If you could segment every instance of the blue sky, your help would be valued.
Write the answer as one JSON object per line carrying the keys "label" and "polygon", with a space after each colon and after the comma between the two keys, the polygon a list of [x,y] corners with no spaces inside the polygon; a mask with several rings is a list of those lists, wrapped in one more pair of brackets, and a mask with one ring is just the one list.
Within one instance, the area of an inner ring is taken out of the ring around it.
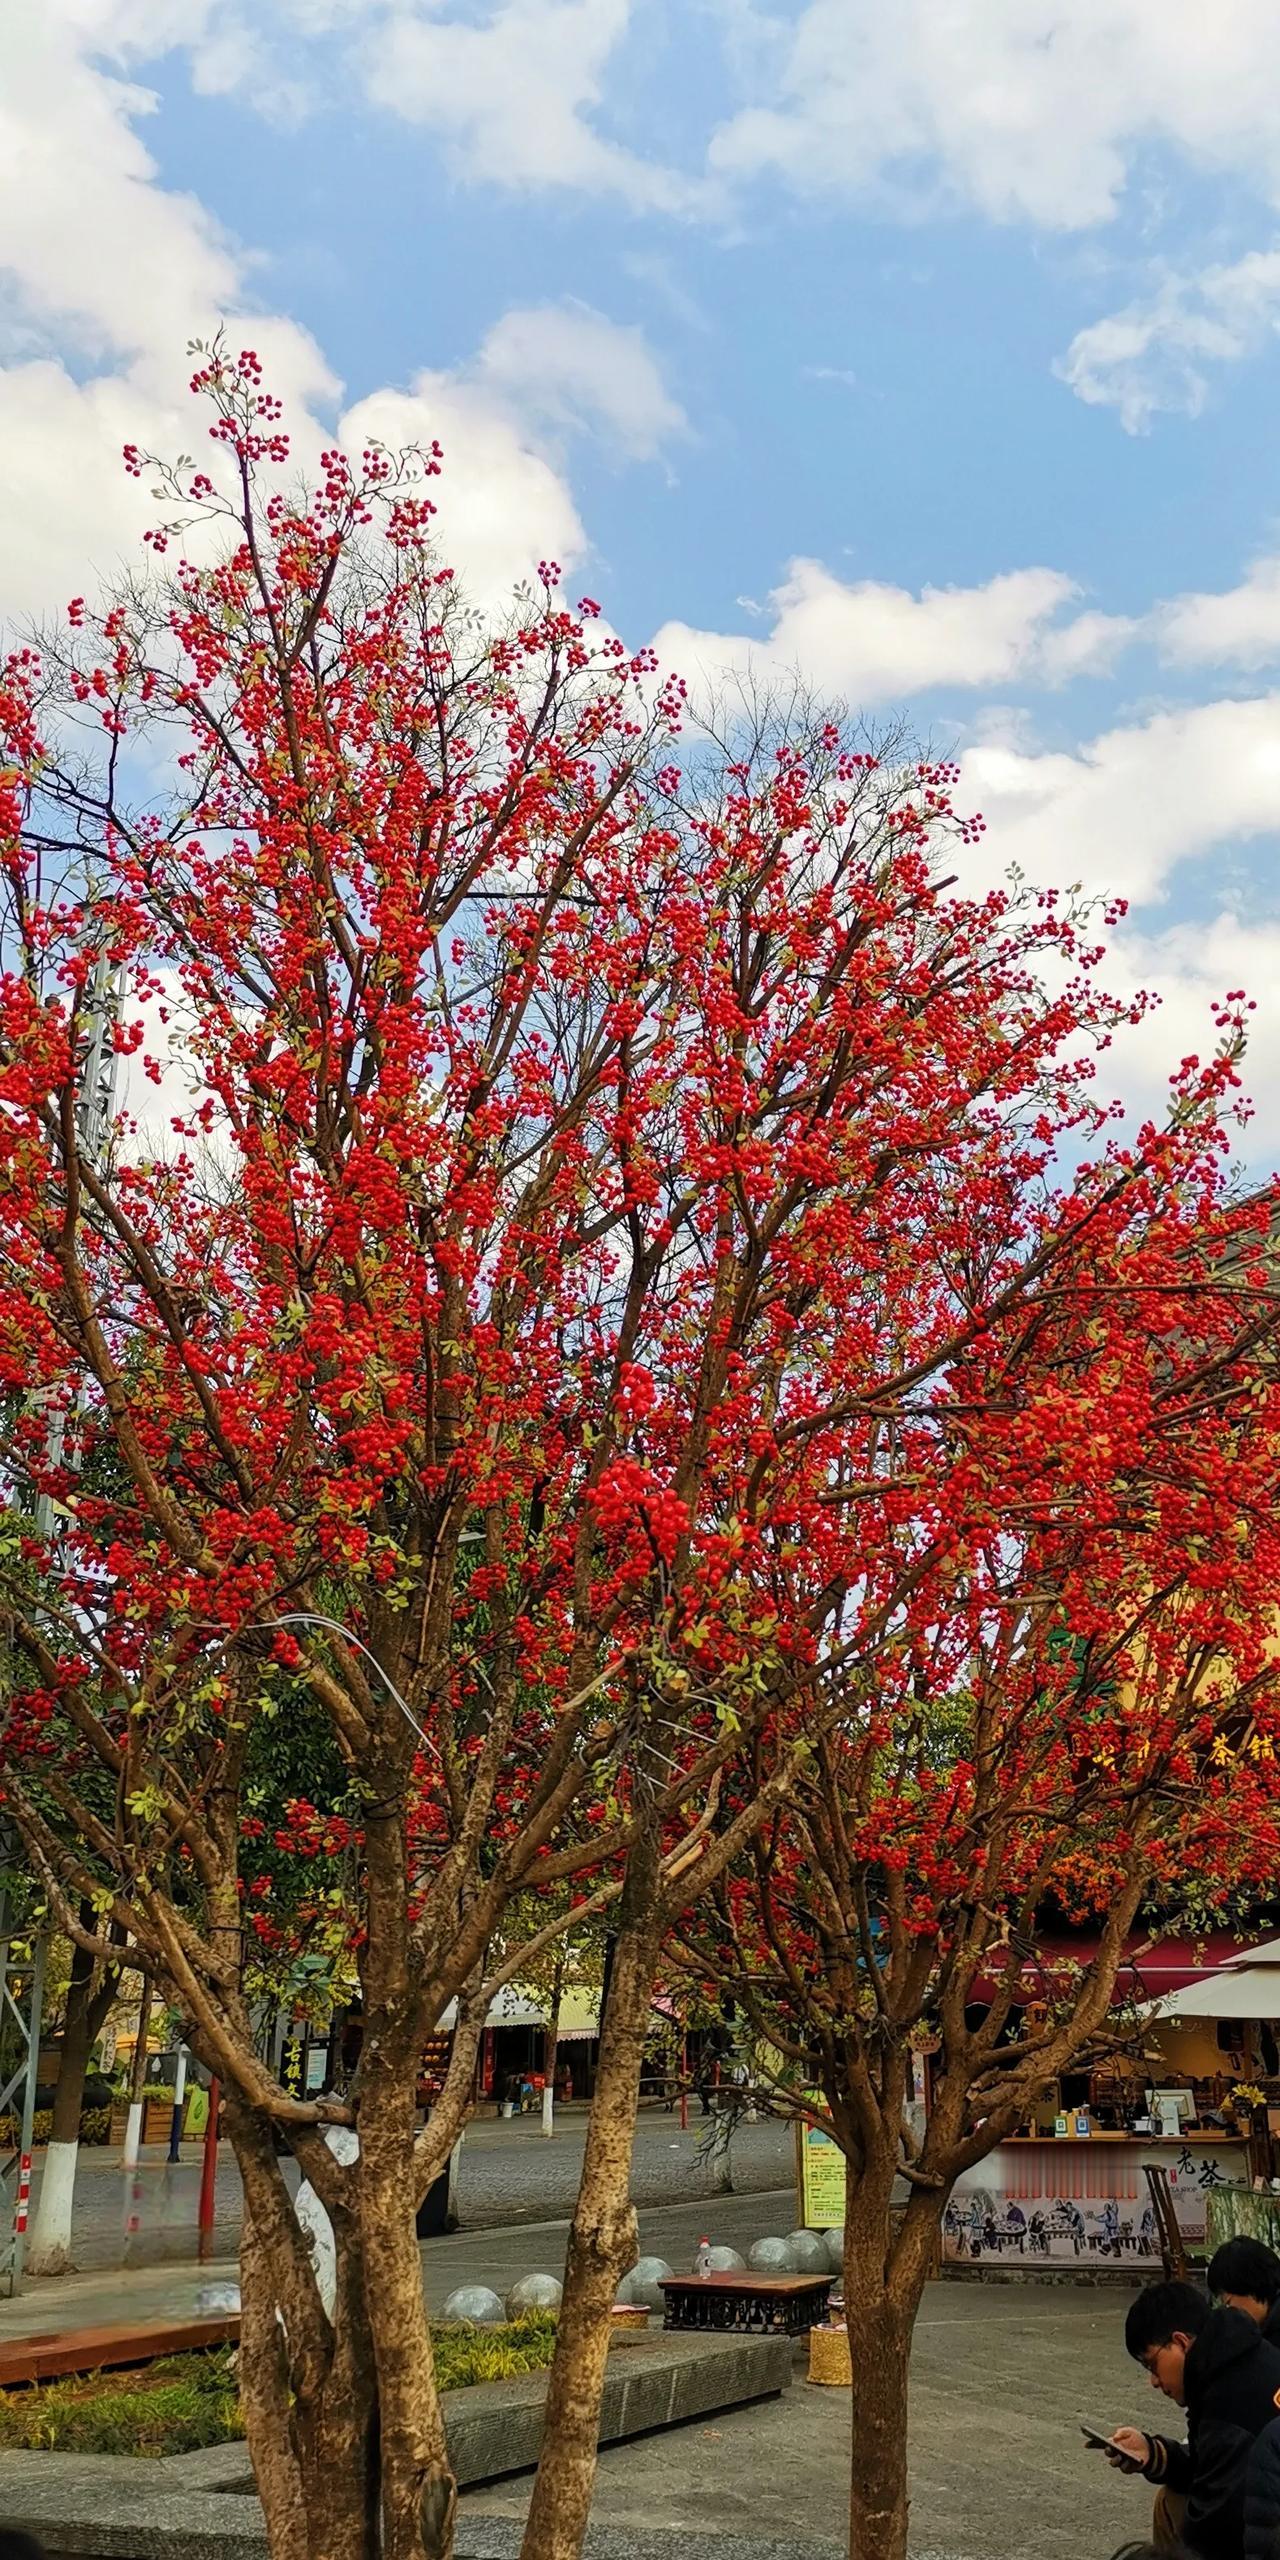
{"label": "blue sky", "polygon": [[1257,997],[1254,1158],[1280,1148],[1280,689],[1280,11],[1261,0],[833,0],[159,0],[47,0],[14,31],[0,121],[0,238],[10,259],[0,300],[0,462],[11,504],[0,608],[16,619],[65,599],[134,540],[140,499],[117,469],[121,442],[187,443],[185,341],[225,315],[259,345],[307,432],[441,436],[443,542],[487,603],[550,550],[633,642],[651,639],[697,680],[751,660],[956,748],[994,860],[1131,897],[1111,974],[1164,990],[1165,1008],[1123,1066],[1136,1095],[1206,1037],[1211,997],[1245,982]]}

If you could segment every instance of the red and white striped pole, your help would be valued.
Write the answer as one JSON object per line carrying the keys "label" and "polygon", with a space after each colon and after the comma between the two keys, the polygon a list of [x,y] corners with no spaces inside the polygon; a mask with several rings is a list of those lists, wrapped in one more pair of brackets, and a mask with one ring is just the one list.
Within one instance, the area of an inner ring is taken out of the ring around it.
{"label": "red and white striped pole", "polygon": [[14,2223],[14,2238],[21,2242],[25,2236],[28,2225],[32,2162],[32,2153],[28,2151],[21,2154],[16,2200]]}

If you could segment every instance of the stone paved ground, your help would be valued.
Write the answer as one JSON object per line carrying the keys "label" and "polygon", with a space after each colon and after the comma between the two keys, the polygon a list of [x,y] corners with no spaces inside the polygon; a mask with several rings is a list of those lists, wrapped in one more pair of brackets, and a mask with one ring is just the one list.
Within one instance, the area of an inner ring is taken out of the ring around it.
{"label": "stone paved ground", "polygon": [[[0,2300],[0,2339],[71,2327],[92,2327],[114,2319],[154,2320],[190,2316],[201,2286],[216,2279],[235,2280],[237,2269],[229,2257],[202,2270],[191,2264],[158,2264],[128,2272],[115,2268],[29,2283],[14,2302]],[[568,2223],[558,2220],[459,2233],[425,2242],[422,2251],[428,2301],[437,2311],[454,2287],[477,2281],[504,2295],[519,2276],[534,2272],[562,2272]],[[688,2270],[701,2235],[738,2248],[745,2254],[753,2239],[793,2227],[795,2206],[792,2190],[719,2198],[715,2202],[642,2207],[639,2218],[642,2249],[665,2257],[677,2270]]]}
{"label": "stone paved ground", "polygon": [[[930,2287],[917,2329],[912,2368],[912,2560],[1102,2560],[1150,2527],[1149,2490],[1115,2474],[1083,2445],[1078,2423],[1154,2423],[1151,2387],[1125,2354],[1121,2337],[1129,2290],[941,2284]],[[806,2384],[799,2376],[783,2400],[726,2414],[709,2423],[607,2450],[600,2459],[593,2518],[616,2529],[662,2527],[712,2550],[717,2536],[753,2535],[844,2549],[848,2395]],[[513,2482],[463,2496],[466,2517],[523,2515],[529,2483]],[[1158,2424],[1177,2434],[1180,2417],[1161,2400]]]}
{"label": "stone paved ground", "polygon": [[[912,2368],[912,2560],[1103,2560],[1148,2527],[1148,2493],[1140,2482],[1124,2481],[1084,2447],[1077,2422],[1180,2424],[1122,2351],[1127,2289],[945,2284],[930,2287],[917,2330]],[[610,2537],[609,2559],[637,2548],[644,2527],[668,2532],[672,2556],[691,2549],[734,2560],[742,2537],[840,2552],[847,2473],[848,2400],[844,2392],[811,2388],[798,2375],[786,2398],[606,2451],[600,2460],[593,2518]],[[424,2255],[432,2300],[464,2277],[497,2278],[553,2263],[558,2225],[503,2234],[463,2235],[427,2245]],[[528,2481],[512,2481],[463,2496],[468,2548],[495,2560],[527,2504]],[[690,2255],[702,2209],[684,2206],[643,2215],[642,2238],[679,2263]],[[710,2216],[716,2235],[744,2244],[756,2219],[778,2219],[772,2199],[727,2201]],[[134,2279],[155,2296],[192,2283],[186,2270],[151,2270]],[[106,2288],[104,2279],[81,2278],[55,2290],[64,2305]],[[28,2306],[0,2306],[0,2335]],[[479,2528],[493,2526],[492,2549]]]}
{"label": "stone paved ground", "polygon": [[[476,2229],[527,2223],[569,2214],[576,2194],[586,2127],[586,2108],[565,2110],[552,2140],[543,2138],[537,2118],[477,2118],[467,2130],[462,2156],[460,2207],[463,2226]],[[694,2111],[687,2133],[659,2107],[641,2113],[633,2161],[632,2195],[637,2204],[660,2204],[713,2195],[724,2173],[723,2161],[710,2155],[704,2126]],[[172,2264],[194,2257],[200,2176],[199,2147],[187,2144],[181,2164],[170,2169],[159,2146],[143,2152],[140,2232],[127,2251],[130,2265]],[[73,2252],[77,2268],[88,2271],[118,2267],[125,2259],[125,2222],[130,2200],[116,2153],[85,2150],[78,2163]],[[749,2192],[778,2187],[792,2175],[792,2134],[784,2125],[763,2122],[741,2128],[732,2139],[730,2162],[734,2191]],[[218,2170],[214,2256],[233,2256],[238,2246],[241,2189],[233,2157],[224,2145]],[[36,2197],[42,2159],[36,2155]]]}

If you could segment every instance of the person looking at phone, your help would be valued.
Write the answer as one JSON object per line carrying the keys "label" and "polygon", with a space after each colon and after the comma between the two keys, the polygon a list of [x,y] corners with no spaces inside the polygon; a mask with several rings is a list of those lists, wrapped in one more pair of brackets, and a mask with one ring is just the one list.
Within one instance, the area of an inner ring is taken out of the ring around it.
{"label": "person looking at phone", "polygon": [[1246,2471],[1254,2441],[1280,2412],[1280,2350],[1264,2338],[1257,2323],[1235,2308],[1216,2308],[1191,2284],[1169,2280],[1149,2286],[1133,2302],[1126,2318],[1125,2345],[1157,2390],[1187,2413],[1187,2440],[1127,2427],[1117,2428],[1103,2449],[1117,2469],[1140,2473],[1157,2487],[1152,2537],[1164,2548],[1181,2540],[1199,2560],[1244,2560]]}
{"label": "person looking at phone", "polygon": [[1219,2301],[1246,2314],[1257,2322],[1270,2342],[1280,2345],[1280,2257],[1258,2239],[1240,2235],[1222,2244],[1210,2262],[1207,2272],[1208,2289]]}

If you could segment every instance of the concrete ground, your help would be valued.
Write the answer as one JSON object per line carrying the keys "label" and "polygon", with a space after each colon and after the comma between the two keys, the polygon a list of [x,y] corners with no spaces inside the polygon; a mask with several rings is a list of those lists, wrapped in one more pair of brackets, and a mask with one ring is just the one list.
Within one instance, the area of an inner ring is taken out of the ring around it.
{"label": "concrete ground", "polygon": [[[199,2145],[187,2144],[179,2165],[170,2167],[160,2146],[144,2149],[140,2186],[140,2231],[126,2243],[126,2221],[132,2198],[116,2152],[85,2149],[78,2156],[72,2256],[79,2271],[174,2264],[195,2258],[201,2163]],[[562,2110],[554,2137],[546,2140],[534,2115],[504,2121],[487,2112],[474,2118],[464,2138],[459,2185],[460,2216],[466,2228],[503,2227],[569,2215],[577,2191],[588,2112],[582,2107]],[[659,2205],[714,2195],[725,2173],[724,2157],[713,2151],[695,2103],[687,2132],[658,2105],[641,2111],[633,2156],[632,2195],[638,2205]],[[777,2188],[792,2176],[793,2134],[787,2125],[763,2121],[734,2132],[727,2167],[736,2192]],[[236,2162],[225,2144],[218,2160],[214,2256],[232,2258],[238,2247],[241,2201]],[[43,2154],[36,2154],[32,2214],[38,2201]]]}
{"label": "concrete ground", "polygon": [[[15,2301],[0,2300],[0,2340],[72,2327],[89,2327],[124,2318],[142,2321],[191,2315],[202,2286],[238,2277],[234,2259],[222,2258],[205,2267],[170,2265],[92,2272],[28,2283]],[[462,2233],[423,2242],[422,2255],[428,2303],[437,2312],[453,2288],[466,2283],[486,2283],[504,2297],[518,2277],[533,2272],[561,2274],[567,2238],[566,2219]],[[795,2190],[788,2190],[640,2209],[641,2248],[664,2258],[678,2271],[688,2271],[702,2235],[746,2253],[754,2239],[795,2227]]]}
{"label": "concrete ground", "polygon": [[[1122,2331],[1129,2290],[939,2284],[930,2287],[917,2327],[912,2372],[911,2551],[926,2560],[1102,2560],[1150,2527],[1150,2490],[1115,2473],[1083,2444],[1078,2422],[1148,2424],[1179,2434],[1180,2415],[1161,2400],[1157,2417],[1150,2385],[1124,2353]],[[712,2423],[610,2449],[601,2454],[592,2519],[619,2528],[669,2528],[714,2548],[715,2535],[750,2534],[847,2548],[845,2516],[849,2395],[804,2383],[800,2365],[794,2387],[782,2400],[726,2414]],[[464,2515],[523,2516],[530,2486],[524,2479],[465,2494]]]}
{"label": "concrete ground", "polygon": [[[1078,2425],[1157,2424],[1177,2434],[1182,2422],[1124,2354],[1122,2333],[1129,2288],[937,2283],[928,2289],[912,2356],[912,2560],[1103,2560],[1150,2525],[1149,2491],[1115,2474],[1083,2444]],[[786,2397],[609,2450],[601,2455],[592,2518],[622,2535],[651,2527],[712,2553],[720,2536],[843,2548],[850,2401],[846,2392],[807,2385],[802,2356]],[[432,2241],[423,2250],[428,2295],[435,2309],[458,2282],[478,2280],[504,2291],[518,2274],[560,2266],[566,2227],[557,2223]],[[641,2213],[642,2246],[687,2267],[702,2231],[739,2247],[787,2222],[790,2195],[779,2194]],[[121,2311],[120,2281],[85,2275],[0,2305],[0,2336],[106,2318]],[[128,2308],[137,2317],[175,2313],[190,2304],[199,2278],[191,2269],[142,2270],[129,2284]],[[530,2482],[521,2478],[463,2495],[468,2520],[518,2520],[525,2511]]]}

